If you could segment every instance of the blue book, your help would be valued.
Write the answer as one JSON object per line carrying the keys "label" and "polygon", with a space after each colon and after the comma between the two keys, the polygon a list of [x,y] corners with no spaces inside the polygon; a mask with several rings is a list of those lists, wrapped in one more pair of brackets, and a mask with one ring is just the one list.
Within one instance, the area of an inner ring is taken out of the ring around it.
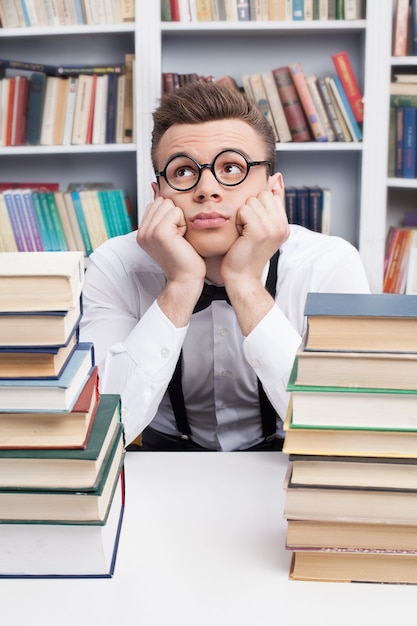
{"label": "blue book", "polygon": [[249,0],[236,0],[237,2],[237,6],[238,20],[241,21],[250,21],[251,19],[250,8],[250,4]]}
{"label": "blue book", "polygon": [[362,141],[362,132],[357,121],[356,120],[349,102],[339,77],[334,75],[333,79],[340,97],[344,110],[343,112],[346,113],[345,118],[347,124],[350,132],[352,136],[353,141]]}
{"label": "blue book", "polygon": [[29,380],[20,378],[0,379],[0,406],[2,411],[9,412],[42,411],[48,412],[55,411],[71,411],[94,366],[94,348],[92,343],[81,343],[77,345],[60,376],[54,380],[39,378]]}
{"label": "blue book", "polygon": [[416,163],[417,141],[417,107],[404,107],[403,128],[402,137],[403,135],[403,152],[402,175],[403,178],[416,178]]}
{"label": "blue book", "polygon": [[308,188],[303,186],[304,187],[297,187],[296,189],[297,223],[302,226],[306,228],[310,228],[309,209],[309,195]]}
{"label": "blue book", "polygon": [[304,0],[293,0],[293,20],[295,21],[304,20]]}
{"label": "blue book", "polygon": [[404,119],[404,111],[405,107],[395,107],[395,161],[394,165],[395,171],[395,177],[402,177],[403,167],[403,149],[404,145],[403,141]]}

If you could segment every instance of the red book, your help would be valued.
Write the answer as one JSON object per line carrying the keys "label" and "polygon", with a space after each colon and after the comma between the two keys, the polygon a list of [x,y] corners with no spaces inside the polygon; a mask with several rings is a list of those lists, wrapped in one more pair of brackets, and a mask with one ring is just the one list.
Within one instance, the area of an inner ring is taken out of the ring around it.
{"label": "red book", "polygon": [[410,0],[396,0],[396,5],[394,15],[393,49],[393,56],[407,56],[409,25],[409,10]]}
{"label": "red book", "polygon": [[171,21],[180,21],[180,17],[179,2],[178,0],[170,0],[171,17]]}
{"label": "red book", "polygon": [[272,70],[284,111],[290,130],[294,142],[300,142],[309,141],[312,139],[306,117],[288,67],[277,68]]}
{"label": "red book", "polygon": [[15,113],[15,119],[13,119],[13,126],[14,132],[12,135],[12,145],[17,146],[21,146],[26,144],[27,113],[28,107],[29,79],[24,76],[20,76],[20,78],[15,95],[16,102]]}
{"label": "red book", "polygon": [[9,80],[9,90],[8,99],[7,114],[6,135],[5,146],[12,146],[12,127],[13,117],[14,101],[15,87],[16,77],[11,77],[7,80]]}
{"label": "red book", "polygon": [[359,123],[363,122],[364,110],[363,101],[363,97],[351,65],[349,57],[346,51],[343,51],[332,55],[332,59],[336,70],[341,82],[353,112],[356,121]]}

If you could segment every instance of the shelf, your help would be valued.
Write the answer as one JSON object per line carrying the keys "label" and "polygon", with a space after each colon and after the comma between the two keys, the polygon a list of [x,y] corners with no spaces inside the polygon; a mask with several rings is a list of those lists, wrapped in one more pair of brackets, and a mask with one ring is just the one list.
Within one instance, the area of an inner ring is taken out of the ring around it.
{"label": "shelf", "polygon": [[389,178],[387,181],[387,186],[390,188],[402,188],[417,189],[417,179],[395,178]]}
{"label": "shelf", "polygon": [[78,25],[50,27],[11,28],[0,28],[0,38],[22,38],[31,37],[66,36],[93,34],[106,34],[131,33],[135,33],[135,22],[127,22],[129,23],[105,25]]}
{"label": "shelf", "polygon": [[289,35],[301,33],[304,35],[338,31],[358,33],[364,31],[366,26],[366,20],[338,20],[320,21],[288,21],[284,22],[278,21],[253,21],[231,22],[224,21],[220,22],[161,22],[161,34],[177,35],[179,36],[194,35],[198,33],[211,34],[215,36],[219,34],[228,34],[241,36],[243,31],[246,35],[273,34],[278,32],[282,35]]}
{"label": "shelf", "polygon": [[287,143],[276,143],[276,150],[279,152],[317,152],[361,152],[363,148],[362,142],[291,142]]}
{"label": "shelf", "polygon": [[121,144],[89,144],[75,145],[27,146],[11,146],[0,148],[0,156],[26,156],[31,155],[35,156],[50,155],[65,155],[83,153],[83,154],[104,153],[136,152],[138,145],[131,143],[125,143]]}

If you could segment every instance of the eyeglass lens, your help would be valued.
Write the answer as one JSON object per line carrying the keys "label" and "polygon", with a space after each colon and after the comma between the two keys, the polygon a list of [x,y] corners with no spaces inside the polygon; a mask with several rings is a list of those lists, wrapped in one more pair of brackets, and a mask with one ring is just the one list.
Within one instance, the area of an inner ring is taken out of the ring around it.
{"label": "eyeglass lens", "polygon": [[174,158],[167,164],[165,173],[167,182],[175,188],[181,190],[191,189],[198,182],[200,175],[200,171],[205,167],[209,167],[217,180],[221,183],[228,186],[237,185],[245,179],[248,171],[248,164],[243,155],[233,151],[226,151],[217,155],[212,164],[206,164],[202,166],[197,163],[190,157],[183,155],[178,156]]}

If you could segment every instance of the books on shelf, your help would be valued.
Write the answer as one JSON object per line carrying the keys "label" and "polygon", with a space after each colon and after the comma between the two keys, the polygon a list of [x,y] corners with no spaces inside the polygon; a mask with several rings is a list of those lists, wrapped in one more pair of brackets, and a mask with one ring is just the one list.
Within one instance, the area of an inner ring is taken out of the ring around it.
{"label": "books on shelf", "polygon": [[24,0],[16,0],[16,2],[7,2],[0,3],[0,18],[2,27],[6,28],[63,26],[73,26],[86,24],[93,25],[118,24],[127,21],[135,21],[135,3],[130,0],[115,0],[111,2],[82,2],[78,0],[67,0],[63,2],[50,2],[46,0],[36,0],[36,2],[28,2]]}
{"label": "books on shelf", "polygon": [[345,50],[332,55],[332,59],[339,78],[343,87],[343,89],[352,110],[356,122],[359,123],[363,122],[364,107],[363,102],[363,96],[356,77],[352,67],[348,53]]}
{"label": "books on shelf", "polygon": [[75,190],[71,192],[46,189],[8,189],[0,190],[0,213],[5,219],[1,221],[0,234],[1,252],[23,251],[81,251],[86,257],[99,245],[110,237],[128,233],[135,226],[131,220],[130,205],[129,200],[124,190],[110,188],[102,189],[100,185],[90,184],[81,194]]}
{"label": "books on shelf", "polygon": [[[0,59],[0,91],[3,104],[2,109],[7,110],[7,115],[2,115],[1,145],[85,145],[93,143],[116,143],[113,127],[115,120],[119,120],[122,143],[131,143],[133,139],[133,95],[134,83],[133,76],[134,54],[125,53],[125,63],[117,65],[87,65],[57,66],[6,59]],[[115,93],[113,98],[108,97],[107,90],[101,89],[110,80]],[[104,125],[104,133],[95,134],[93,142],[93,128]],[[123,85],[123,97],[117,98],[117,84]],[[95,95],[98,79],[100,85],[97,107]]]}
{"label": "books on shelf", "polygon": [[306,338],[306,349],[323,350],[389,352],[394,351],[417,352],[417,299],[414,295],[391,294],[375,294],[309,293],[306,300],[305,312],[308,326]]}
{"label": "books on shelf", "polygon": [[364,0],[338,0],[338,2],[323,0],[315,2],[311,0],[301,0],[274,2],[262,2],[251,0],[229,0],[224,3],[211,3],[207,0],[201,0],[197,3],[191,3],[191,8],[183,8],[183,0],[164,0],[161,4],[161,21],[199,21],[203,22],[220,20],[221,21],[304,21],[338,19],[355,20],[364,19]]}
{"label": "books on shelf", "polygon": [[[384,272],[383,291],[387,293],[405,294],[407,289],[407,282],[412,272],[412,252],[417,246],[417,228],[401,228],[391,227],[388,231],[386,241],[386,247],[384,267]],[[408,293],[414,293],[409,290]]]}
{"label": "books on shelf", "polygon": [[317,185],[309,187],[305,186],[297,187],[288,185],[285,189],[285,206],[289,223],[301,225],[314,231],[326,234],[330,234],[331,191],[329,188],[324,188]]}

